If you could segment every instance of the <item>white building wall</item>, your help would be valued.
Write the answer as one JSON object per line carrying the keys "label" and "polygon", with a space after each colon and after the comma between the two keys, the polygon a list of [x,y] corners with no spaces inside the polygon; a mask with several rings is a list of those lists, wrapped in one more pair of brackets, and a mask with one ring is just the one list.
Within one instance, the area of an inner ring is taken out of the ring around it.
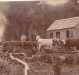
{"label": "white building wall", "polygon": [[78,40],[79,38],[79,23],[75,28],[75,32],[77,35]]}
{"label": "white building wall", "polygon": [[68,39],[66,37],[66,31],[69,30],[70,32],[70,37],[71,35],[71,30],[73,33],[73,37],[71,37],[69,38],[75,39],[79,38],[78,34],[79,36],[79,30],[74,29],[76,28],[71,28],[69,29],[65,29],[52,31],[47,31],[47,38],[50,38],[50,33],[53,33],[53,38],[56,38],[56,32],[60,32],[60,39],[64,40]]}
{"label": "white building wall", "polygon": [[[79,28],[76,28],[75,31],[75,35],[77,38],[78,40],[79,38]],[[77,34],[77,35],[76,36],[76,34]]]}
{"label": "white building wall", "polygon": [[76,26],[75,28],[79,28],[79,24],[77,25]]}
{"label": "white building wall", "polygon": [[[79,38],[79,23],[75,28],[75,35],[77,38],[78,40]],[[76,36],[76,34],[77,34],[77,35]]]}
{"label": "white building wall", "polygon": [[78,35],[77,31],[74,27],[74,39],[78,39],[77,35]]}

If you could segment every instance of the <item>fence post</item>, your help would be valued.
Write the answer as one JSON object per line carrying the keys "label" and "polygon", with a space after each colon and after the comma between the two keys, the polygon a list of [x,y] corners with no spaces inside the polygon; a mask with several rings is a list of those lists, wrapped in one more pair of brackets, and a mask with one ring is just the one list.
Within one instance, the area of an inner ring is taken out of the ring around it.
{"label": "fence post", "polygon": [[55,58],[54,59],[54,66],[53,64],[54,75],[61,75],[61,67],[60,63],[61,63],[59,58],[57,57]]}

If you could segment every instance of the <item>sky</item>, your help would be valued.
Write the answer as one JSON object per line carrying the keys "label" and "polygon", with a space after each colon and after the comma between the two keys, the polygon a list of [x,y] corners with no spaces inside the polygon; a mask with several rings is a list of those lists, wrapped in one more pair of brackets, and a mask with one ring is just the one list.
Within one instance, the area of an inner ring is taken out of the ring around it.
{"label": "sky", "polygon": [[53,0],[51,1],[47,1],[47,4],[54,5],[58,5],[63,4],[69,1],[67,0]]}
{"label": "sky", "polygon": [[0,0],[0,12],[3,11],[5,11],[9,9],[10,8],[9,3],[8,1],[40,1],[39,5],[40,4],[43,4],[41,3],[46,4],[55,6],[59,5],[63,5],[63,4],[68,2],[68,0],[48,0],[50,1],[45,0]]}
{"label": "sky", "polygon": [[55,5],[53,6],[57,5],[61,5],[68,2],[70,0],[52,0],[48,1],[44,0],[43,1],[41,0],[41,3],[45,3],[51,5]]}
{"label": "sky", "polygon": [[46,3],[52,5],[60,5],[64,3],[68,2],[68,0],[48,0],[50,1],[46,0],[0,0],[0,1],[4,2],[2,1],[41,1],[42,3]]}

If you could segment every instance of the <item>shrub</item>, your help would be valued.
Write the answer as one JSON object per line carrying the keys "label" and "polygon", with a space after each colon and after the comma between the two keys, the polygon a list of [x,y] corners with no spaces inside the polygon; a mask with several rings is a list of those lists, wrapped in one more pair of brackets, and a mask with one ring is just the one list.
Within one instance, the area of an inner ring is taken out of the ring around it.
{"label": "shrub", "polygon": [[68,66],[69,66],[73,65],[74,59],[72,56],[67,56],[63,62],[65,64]]}

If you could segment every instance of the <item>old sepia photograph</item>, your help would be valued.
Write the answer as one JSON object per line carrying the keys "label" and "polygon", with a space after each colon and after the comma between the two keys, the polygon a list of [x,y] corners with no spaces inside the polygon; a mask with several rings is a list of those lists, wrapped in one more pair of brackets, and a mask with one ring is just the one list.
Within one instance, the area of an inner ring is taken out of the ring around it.
{"label": "old sepia photograph", "polygon": [[22,1],[16,0],[18,1],[0,1],[0,75],[79,75],[79,0],[38,0],[32,1],[34,0],[28,0]]}

